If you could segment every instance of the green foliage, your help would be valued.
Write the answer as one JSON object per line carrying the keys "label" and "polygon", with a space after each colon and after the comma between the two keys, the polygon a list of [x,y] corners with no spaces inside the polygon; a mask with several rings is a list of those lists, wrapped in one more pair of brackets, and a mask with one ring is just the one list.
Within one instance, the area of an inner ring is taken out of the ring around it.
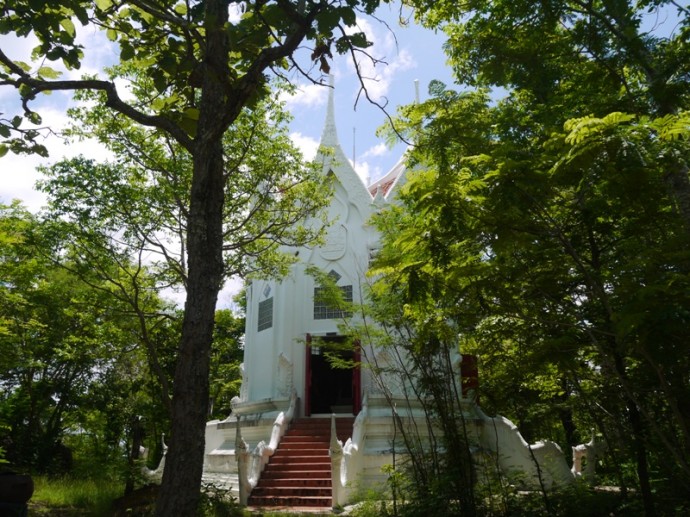
{"label": "green foliage", "polygon": [[211,385],[210,392],[211,402],[209,412],[210,419],[224,419],[231,413],[231,399],[239,395],[242,378],[240,368],[243,357],[243,340],[245,319],[234,314],[229,310],[225,309],[216,311],[216,323],[214,327],[214,334],[212,350],[210,381]]}
{"label": "green foliage", "polygon": [[[589,429],[596,428],[610,447],[599,471],[611,483],[636,489],[645,512],[654,513],[654,504],[670,509],[687,505],[687,498],[671,502],[664,494],[689,492],[688,393],[685,335],[690,313],[690,206],[687,49],[688,11],[679,7],[677,30],[669,35],[641,29],[648,12],[673,9],[669,3],[597,2],[429,2],[414,1],[419,18],[432,27],[443,26],[449,37],[446,49],[460,83],[477,88],[459,93],[432,82],[429,101],[401,109],[401,127],[417,145],[409,160],[413,167],[397,204],[377,217],[384,244],[372,274],[376,280],[372,290],[375,318],[416,345],[409,348],[430,363],[442,343],[460,342],[461,351],[480,356],[481,402],[487,412],[500,412],[515,422],[527,439],[552,438],[565,448],[588,439]],[[484,88],[503,87],[503,99],[489,98]],[[556,495],[544,507],[562,508]]]}
{"label": "green foliage", "polygon": [[507,499],[505,512],[509,515],[520,516],[555,515],[566,517],[577,517],[619,515],[625,514],[636,515],[642,515],[642,509],[637,505],[628,501],[616,490],[595,490],[583,484],[578,483],[570,487],[562,488],[549,493],[550,511],[545,512],[542,496],[536,493],[529,493],[512,491]]}
{"label": "green foliage", "polygon": [[[52,224],[39,222],[18,204],[0,207],[0,267],[4,281],[0,287],[0,347],[2,351],[0,365],[0,419],[7,458],[16,467],[54,474],[72,472],[83,477],[110,472],[114,479],[124,479],[126,468],[122,443],[127,443],[130,420],[136,415],[152,416],[160,412],[161,400],[143,360],[138,323],[126,304],[112,294],[111,285],[92,271],[77,271],[77,265],[69,258],[74,251],[65,234],[58,237]],[[104,260],[99,264],[111,273],[115,270],[113,261],[107,269]],[[165,423],[165,417],[158,414],[154,417],[160,423]]]}

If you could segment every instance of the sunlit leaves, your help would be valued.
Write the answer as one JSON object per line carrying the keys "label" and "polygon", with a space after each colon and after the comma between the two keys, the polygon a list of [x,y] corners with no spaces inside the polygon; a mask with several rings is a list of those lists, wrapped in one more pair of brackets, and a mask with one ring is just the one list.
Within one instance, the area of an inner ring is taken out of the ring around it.
{"label": "sunlit leaves", "polygon": [[[145,130],[120,117],[112,117],[103,105],[72,111],[79,121],[72,130],[73,136],[95,136],[117,155],[117,163],[99,164],[81,158],[60,162],[46,171],[48,179],[40,187],[49,192],[54,215],[77,221],[81,226],[116,238],[120,245],[131,246],[134,251],[147,240],[150,249],[158,249],[169,263],[157,262],[166,282],[184,283],[184,273],[182,256],[186,231],[192,164],[190,157],[158,132]],[[285,124],[288,115],[271,103],[260,103],[252,110],[246,110],[226,135],[227,197],[225,214],[227,271],[231,274],[253,271],[264,274],[282,274],[289,263],[275,250],[278,244],[302,244],[312,241],[320,227],[308,227],[303,224],[306,217],[315,216],[327,199],[323,184],[314,181],[317,168],[304,167],[298,153],[289,141]],[[199,114],[196,108],[181,110],[176,96],[157,98],[150,108],[160,112],[177,113],[188,120],[190,131],[194,131]],[[132,92],[146,98],[148,77],[132,76]]]}
{"label": "sunlit leaves", "polygon": [[61,72],[55,70],[51,67],[43,66],[38,69],[37,74],[39,78],[48,79],[55,79],[59,78],[62,74]]}
{"label": "sunlit leaves", "polygon": [[650,127],[658,131],[659,138],[663,140],[685,140],[690,139],[690,112],[685,111],[677,115],[666,115],[665,117],[654,119],[651,123]]}
{"label": "sunlit leaves", "polygon": [[576,119],[572,119],[566,122],[564,129],[569,132],[566,138],[566,143],[571,144],[578,144],[590,137],[601,134],[605,130],[623,122],[627,122],[635,118],[633,115],[618,113],[612,113],[601,119],[592,117],[587,117]]}
{"label": "sunlit leaves", "polygon": [[95,3],[98,9],[102,11],[106,11],[113,5],[113,1],[111,0],[96,0]]}

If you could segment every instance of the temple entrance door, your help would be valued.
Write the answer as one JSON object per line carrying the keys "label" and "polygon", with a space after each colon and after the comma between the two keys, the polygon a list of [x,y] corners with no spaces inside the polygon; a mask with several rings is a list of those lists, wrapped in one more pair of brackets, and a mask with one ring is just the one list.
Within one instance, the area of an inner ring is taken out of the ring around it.
{"label": "temple entrance door", "polygon": [[[315,346],[308,334],[305,367],[306,372],[305,387],[305,416],[310,416],[314,414],[353,414],[359,409],[360,387],[360,381],[359,368],[334,368],[324,352],[329,342],[337,343],[345,340],[344,336],[323,337],[319,339],[325,346]],[[346,360],[357,360],[358,353],[351,351],[339,351],[338,356]]]}

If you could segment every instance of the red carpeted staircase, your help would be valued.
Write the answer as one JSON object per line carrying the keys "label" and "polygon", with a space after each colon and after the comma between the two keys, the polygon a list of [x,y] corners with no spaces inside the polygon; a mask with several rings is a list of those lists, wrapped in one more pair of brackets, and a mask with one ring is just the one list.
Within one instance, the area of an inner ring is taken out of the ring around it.
{"label": "red carpeted staircase", "polygon": [[[264,470],[257,485],[253,490],[248,501],[248,506],[261,507],[331,507],[331,464],[328,452],[330,437],[330,418],[304,418],[293,421]],[[352,435],[354,418],[336,418],[337,437],[343,442]]]}

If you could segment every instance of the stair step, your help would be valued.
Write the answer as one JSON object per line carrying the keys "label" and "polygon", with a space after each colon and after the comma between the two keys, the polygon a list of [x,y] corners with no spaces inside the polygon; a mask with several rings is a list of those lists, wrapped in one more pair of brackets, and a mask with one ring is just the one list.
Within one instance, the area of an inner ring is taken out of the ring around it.
{"label": "stair step", "polygon": [[[270,471],[281,472],[289,471],[290,472],[302,472],[306,471],[313,472],[330,472],[331,466],[330,459],[326,457],[324,462],[318,463],[314,462],[308,463],[301,463],[293,465],[291,464],[283,464],[279,463],[273,464],[269,463],[271,466]],[[267,465],[264,471],[265,472],[268,467]]]}
{"label": "stair step", "polygon": [[323,478],[288,478],[262,478],[261,487],[301,487],[305,486],[310,487],[327,487],[330,491],[331,485],[331,481],[330,476]]}
{"label": "stair step", "polygon": [[267,479],[313,479],[326,479],[330,481],[331,477],[330,469],[328,470],[315,471],[311,470],[307,471],[293,470],[277,470],[269,469],[267,466],[260,478],[258,486],[261,485],[262,480]]}
{"label": "stair step", "polygon": [[272,496],[279,497],[331,497],[331,487],[255,487],[251,495],[254,497]]}
{"label": "stair step", "polygon": [[275,454],[271,457],[270,462],[275,465],[294,464],[319,464],[326,463],[330,465],[331,462],[329,457],[325,455],[310,455],[306,456],[293,454],[281,454],[279,457]]}
{"label": "stair step", "polygon": [[249,506],[262,507],[331,507],[331,497],[284,497],[268,496],[254,497],[250,496],[248,502]]}
{"label": "stair step", "polygon": [[[258,507],[330,507],[332,490],[331,477],[331,462],[328,452],[331,434],[331,418],[308,418],[294,420],[282,439],[278,448],[268,462],[257,485],[249,496],[248,505]],[[336,419],[336,434],[340,440],[346,440],[352,433],[354,418]]]}
{"label": "stair step", "polygon": [[272,458],[284,456],[309,456],[313,457],[318,456],[324,456],[328,454],[328,448],[317,449],[313,448],[295,448],[288,444],[285,448],[279,447],[277,451],[273,454]]}
{"label": "stair step", "polygon": [[319,435],[300,434],[296,433],[292,433],[289,435],[285,435],[281,441],[281,445],[283,442],[290,443],[308,443],[313,445],[315,443],[322,443],[327,445],[330,441],[330,435],[326,437]]}
{"label": "stair step", "polygon": [[284,448],[287,450],[291,449],[312,450],[316,450],[327,449],[330,442],[322,441],[315,442],[313,441],[304,441],[304,439],[297,440],[293,439],[287,440],[283,438],[280,443],[278,450]]}

